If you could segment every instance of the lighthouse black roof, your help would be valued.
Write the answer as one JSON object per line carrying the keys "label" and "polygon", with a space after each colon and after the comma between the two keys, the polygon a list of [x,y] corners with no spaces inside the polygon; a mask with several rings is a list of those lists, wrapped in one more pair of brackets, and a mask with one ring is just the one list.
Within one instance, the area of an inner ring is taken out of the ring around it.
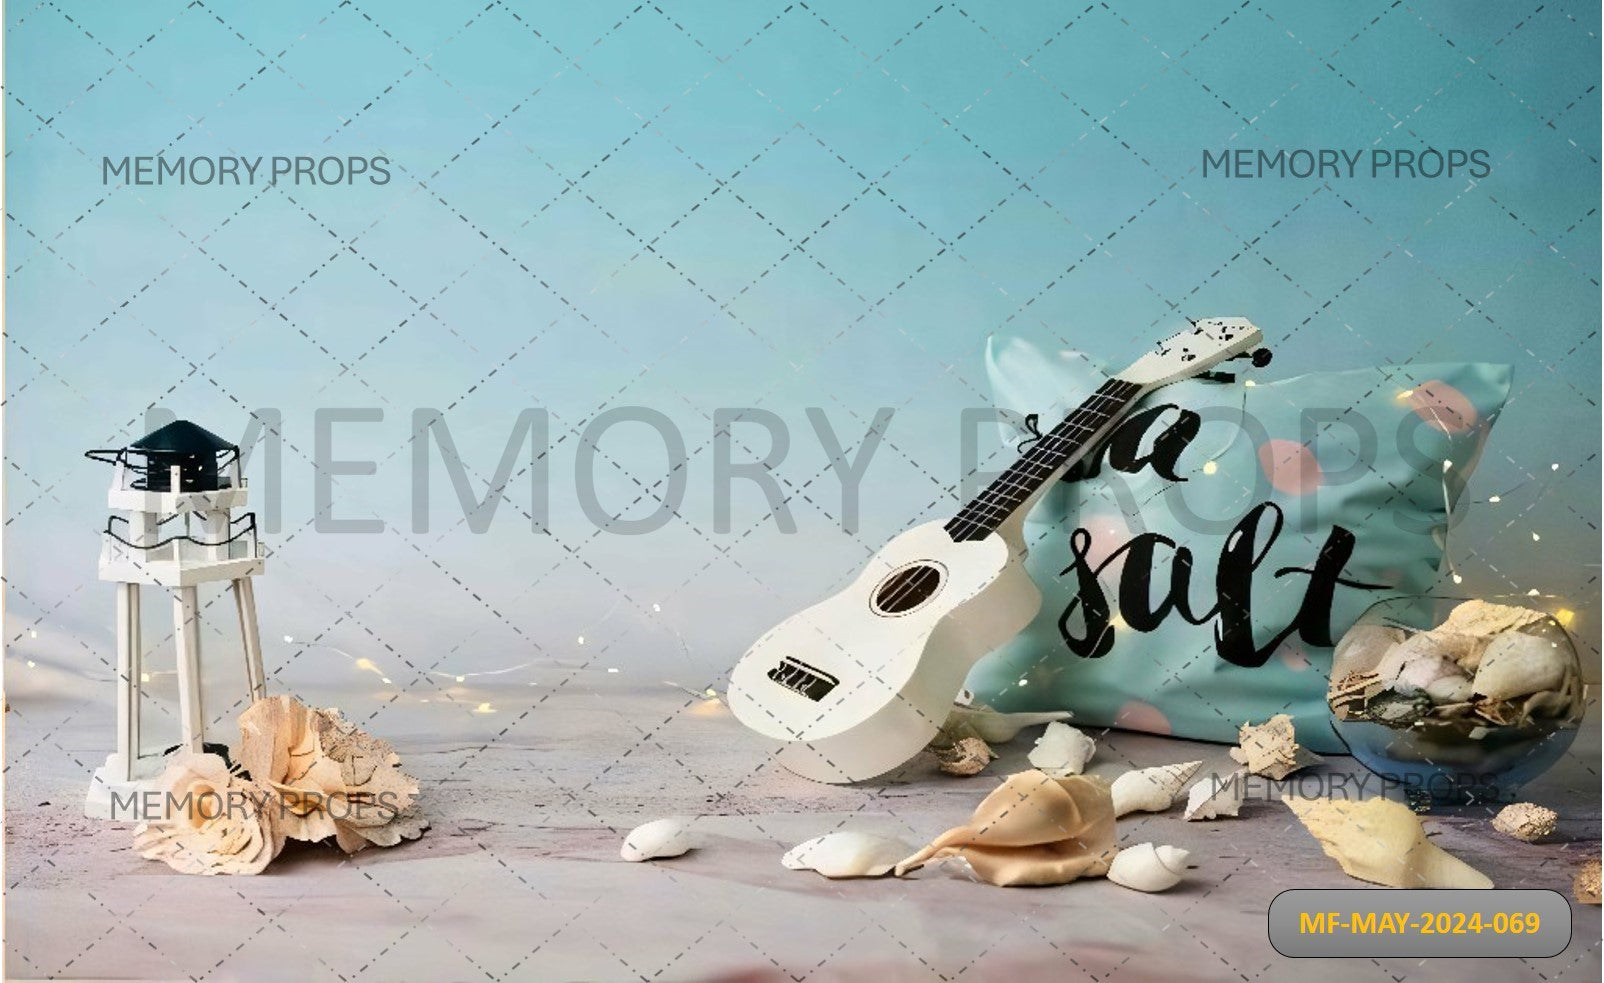
{"label": "lighthouse black roof", "polygon": [[[94,450],[86,452],[87,457],[104,463],[121,464],[140,476],[130,486],[136,489],[150,491],[212,491],[227,486],[219,466],[239,458],[238,446],[188,420],[175,420],[119,450]],[[174,489],[172,479],[174,468],[179,474],[179,485]]]}
{"label": "lighthouse black roof", "polygon": [[181,455],[212,455],[225,451],[238,451],[236,445],[188,420],[178,419],[130,443],[130,448],[142,451]]}

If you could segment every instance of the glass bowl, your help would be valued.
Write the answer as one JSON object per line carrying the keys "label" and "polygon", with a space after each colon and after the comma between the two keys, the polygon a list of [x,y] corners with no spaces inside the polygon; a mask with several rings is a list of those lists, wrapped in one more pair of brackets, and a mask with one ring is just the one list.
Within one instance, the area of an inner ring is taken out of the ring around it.
{"label": "glass bowl", "polygon": [[1372,604],[1335,648],[1328,697],[1334,730],[1357,760],[1417,806],[1513,801],[1516,791],[1558,762],[1573,741],[1584,710],[1581,664],[1571,638],[1554,616],[1529,606],[1534,598],[1517,596],[1476,599],[1437,596],[1397,597]]}

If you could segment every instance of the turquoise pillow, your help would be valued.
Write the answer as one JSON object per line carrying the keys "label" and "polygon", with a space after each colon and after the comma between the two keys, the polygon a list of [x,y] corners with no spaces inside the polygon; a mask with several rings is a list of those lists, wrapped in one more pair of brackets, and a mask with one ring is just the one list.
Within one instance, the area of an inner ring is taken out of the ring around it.
{"label": "turquoise pillow", "polygon": [[[1150,393],[1069,481],[1059,483],[1027,518],[1028,568],[1044,595],[1043,608],[1028,630],[977,664],[967,684],[976,699],[1002,710],[1071,709],[1078,725],[1111,726],[1221,742],[1235,742],[1239,725],[1287,712],[1295,717],[1300,741],[1318,752],[1343,750],[1330,726],[1325,699],[1333,643],[1376,600],[1427,591],[1438,581],[1449,516],[1508,396],[1512,368],[1486,363],[1420,363],[1317,373],[1272,382],[1190,380]],[[988,374],[1000,409],[1053,426],[1106,378],[1078,353],[1044,353],[1023,340],[993,341],[987,350]],[[1037,421],[1026,421],[1009,435],[1027,442]]]}

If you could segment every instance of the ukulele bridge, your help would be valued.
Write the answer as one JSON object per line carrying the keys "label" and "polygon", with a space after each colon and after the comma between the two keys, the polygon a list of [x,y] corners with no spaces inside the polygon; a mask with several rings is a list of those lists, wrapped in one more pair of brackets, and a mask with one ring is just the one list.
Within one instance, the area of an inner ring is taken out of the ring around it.
{"label": "ukulele bridge", "polygon": [[791,657],[784,657],[779,664],[768,670],[767,677],[778,684],[815,702],[820,701],[839,684],[839,678]]}

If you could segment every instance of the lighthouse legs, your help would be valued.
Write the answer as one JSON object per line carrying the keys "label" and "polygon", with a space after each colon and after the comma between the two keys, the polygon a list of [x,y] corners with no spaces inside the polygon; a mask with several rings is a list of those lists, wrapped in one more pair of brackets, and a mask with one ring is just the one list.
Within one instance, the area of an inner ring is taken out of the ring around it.
{"label": "lighthouse legs", "polygon": [[265,698],[266,693],[253,583],[249,577],[242,577],[233,581],[234,591],[245,655],[249,698],[252,702]]}
{"label": "lighthouse legs", "polygon": [[141,648],[139,590],[138,584],[119,584],[117,595],[117,645],[118,653],[117,676],[117,759],[114,771],[122,781],[132,781],[140,749],[140,730],[139,725]]}
{"label": "lighthouse legs", "polygon": [[175,588],[173,592],[174,627],[177,652],[177,671],[180,709],[181,747],[199,753],[203,751],[204,723],[200,668],[200,626],[198,614],[198,592],[195,586]]}

